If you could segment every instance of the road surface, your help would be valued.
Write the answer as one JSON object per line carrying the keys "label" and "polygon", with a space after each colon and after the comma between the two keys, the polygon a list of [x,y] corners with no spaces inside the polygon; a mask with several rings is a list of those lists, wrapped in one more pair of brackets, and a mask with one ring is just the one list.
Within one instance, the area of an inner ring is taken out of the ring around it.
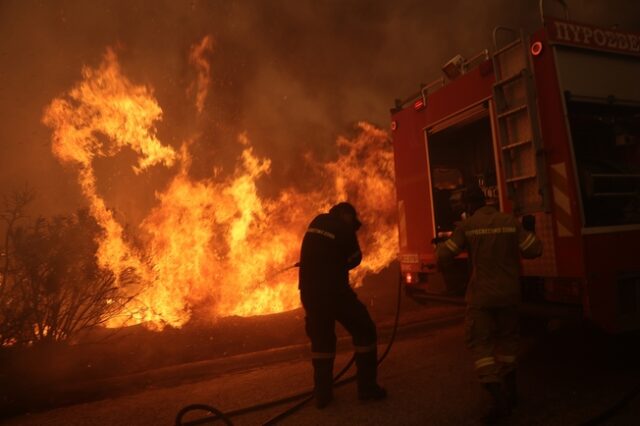
{"label": "road surface", "polygon": [[[380,368],[380,382],[389,390],[389,399],[378,403],[357,401],[354,382],[336,390],[334,402],[324,410],[318,410],[310,404],[281,423],[287,425],[456,425],[477,424],[489,401],[475,380],[470,356],[464,347],[464,327],[459,321],[442,327],[407,329],[401,336]],[[521,403],[508,424],[519,425],[579,425],[608,408],[640,383],[640,370],[637,364],[640,353],[638,339],[608,337],[581,327],[571,327],[524,338],[520,374]],[[17,417],[7,421],[7,425],[51,426],[58,425],[171,425],[178,410],[184,405],[197,402],[213,405],[225,411],[289,395],[309,388],[311,384],[309,361],[301,353],[294,353],[292,359],[254,366],[248,370],[230,368],[216,377],[164,388],[149,388],[134,394]],[[640,412],[640,400],[636,398],[606,424],[637,425]],[[233,418],[234,424],[241,425],[261,424],[282,409],[277,408]],[[337,358],[336,369],[346,362],[350,354],[343,344],[344,349]]]}

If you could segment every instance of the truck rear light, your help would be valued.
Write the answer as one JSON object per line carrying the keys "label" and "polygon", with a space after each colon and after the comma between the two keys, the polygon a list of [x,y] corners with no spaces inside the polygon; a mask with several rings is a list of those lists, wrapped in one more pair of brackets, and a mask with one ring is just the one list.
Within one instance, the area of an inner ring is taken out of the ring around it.
{"label": "truck rear light", "polygon": [[428,282],[429,278],[428,279],[429,274],[425,272],[402,272],[402,279],[406,285],[417,285],[424,284]]}
{"label": "truck rear light", "polygon": [[411,272],[407,272],[406,274],[405,272],[405,282],[408,284],[413,284],[414,282],[413,274]]}
{"label": "truck rear light", "polygon": [[420,98],[414,102],[413,106],[416,111],[422,110],[425,106],[425,104],[424,99]]}
{"label": "truck rear light", "polygon": [[391,130],[394,131],[397,129],[397,121],[393,120],[391,123]]}

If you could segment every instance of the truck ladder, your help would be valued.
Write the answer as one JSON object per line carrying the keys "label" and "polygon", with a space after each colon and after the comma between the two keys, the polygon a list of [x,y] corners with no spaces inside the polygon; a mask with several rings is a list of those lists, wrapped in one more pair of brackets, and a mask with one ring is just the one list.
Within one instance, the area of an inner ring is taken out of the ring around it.
{"label": "truck ladder", "polygon": [[[537,104],[532,69],[528,52],[528,43],[522,31],[517,31],[503,27],[497,27],[494,31],[494,51],[492,55],[496,82],[493,86],[493,95],[496,107],[499,143],[508,197],[512,200],[514,214],[522,214],[549,210],[549,195],[542,143],[537,112]],[[501,29],[516,35],[516,39],[501,47],[496,45],[496,35]]]}

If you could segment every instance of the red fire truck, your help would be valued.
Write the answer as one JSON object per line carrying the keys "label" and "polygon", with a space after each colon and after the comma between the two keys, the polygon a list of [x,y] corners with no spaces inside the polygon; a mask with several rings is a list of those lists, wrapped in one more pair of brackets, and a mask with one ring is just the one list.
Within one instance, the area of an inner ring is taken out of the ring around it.
{"label": "red fire truck", "polygon": [[493,51],[484,51],[468,60],[458,55],[443,67],[444,76],[422,87],[418,93],[404,100],[397,100],[391,112],[399,220],[399,261],[407,291],[444,295],[462,295],[468,274],[467,258],[458,258],[455,268],[439,271],[435,261],[433,241],[449,237],[462,215],[461,193],[471,182],[480,185],[490,202],[517,216],[534,215],[537,234],[545,244],[542,258],[521,261],[524,300],[546,304],[581,307],[585,316],[604,329],[614,332],[640,328],[640,173],[640,34],[579,23],[545,16],[541,2],[542,29],[529,36],[518,30],[502,27],[495,28]]}

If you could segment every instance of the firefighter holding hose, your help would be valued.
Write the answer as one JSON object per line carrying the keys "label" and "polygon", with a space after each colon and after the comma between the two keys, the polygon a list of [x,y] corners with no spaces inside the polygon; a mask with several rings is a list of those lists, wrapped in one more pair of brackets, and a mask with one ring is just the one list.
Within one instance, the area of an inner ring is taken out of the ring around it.
{"label": "firefighter holding hose", "polygon": [[355,349],[358,396],[360,400],[378,400],[386,397],[386,390],[377,384],[377,341],[376,328],[364,304],[360,302],[349,284],[349,271],[360,264],[362,256],[356,234],[361,225],[354,207],[350,203],[342,202],[332,207],[328,213],[317,215],[310,224],[303,238],[300,257],[299,286],[302,304],[305,310],[305,330],[311,342],[312,360],[314,375],[314,395],[317,408],[323,408],[329,404],[333,397],[333,369],[336,347],[335,322],[340,322],[351,335]]}
{"label": "firefighter holding hose", "polygon": [[522,224],[512,215],[499,212],[494,206],[486,205],[483,191],[478,186],[467,189],[464,199],[469,217],[456,228],[451,238],[437,245],[436,254],[439,263],[443,268],[464,250],[468,251],[472,269],[466,295],[467,308],[466,315],[466,342],[474,358],[476,370],[479,380],[492,397],[493,403],[492,408],[484,419],[489,424],[506,418],[516,403],[516,363],[519,333],[518,306],[521,300],[520,277],[520,255],[525,258],[539,257],[542,253],[542,242],[535,236],[533,216],[525,216]]}

